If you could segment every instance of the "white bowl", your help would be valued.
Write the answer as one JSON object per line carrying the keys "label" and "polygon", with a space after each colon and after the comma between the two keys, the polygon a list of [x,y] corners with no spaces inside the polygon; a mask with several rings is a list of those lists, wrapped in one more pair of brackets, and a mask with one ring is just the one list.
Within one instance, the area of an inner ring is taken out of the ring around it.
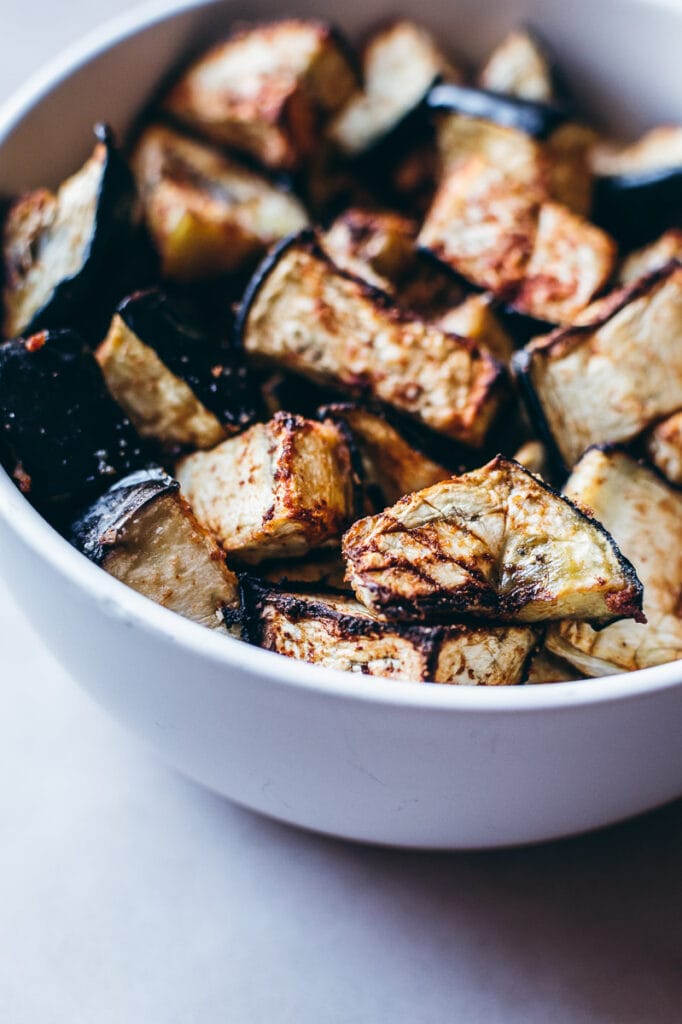
{"label": "white bowl", "polygon": [[[682,792],[682,663],[586,682],[495,689],[417,685],[326,671],[249,647],[185,621],[126,588],[77,553],[31,507],[0,470],[0,536],[2,568],[26,614],[52,650],[89,694],[186,774],[243,805],[291,823],[343,837],[403,846],[478,848],[545,840],[607,824],[673,799]],[[53,63],[0,111],[0,193],[58,181],[86,156],[92,122],[104,118],[122,131],[166,70],[186,52],[219,37],[234,19],[289,14],[338,15],[315,0],[289,6],[280,2],[163,4],[144,8],[100,30]],[[527,19],[551,41],[578,92],[612,123],[633,131],[666,118],[680,120],[682,7],[643,0],[487,0],[425,0],[418,16],[477,59],[513,24]],[[365,4],[349,0],[339,21],[354,33],[367,25]],[[373,0],[371,20],[395,13],[394,0]]]}

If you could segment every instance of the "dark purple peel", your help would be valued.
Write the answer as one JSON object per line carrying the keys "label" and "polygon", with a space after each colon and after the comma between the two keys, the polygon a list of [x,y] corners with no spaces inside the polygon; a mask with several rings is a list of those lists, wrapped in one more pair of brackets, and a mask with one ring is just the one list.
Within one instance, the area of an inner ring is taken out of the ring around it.
{"label": "dark purple peel", "polygon": [[452,83],[436,84],[430,91],[426,100],[427,107],[433,111],[459,114],[492,122],[501,126],[520,131],[538,140],[543,140],[568,119],[568,112],[563,108],[555,105],[522,99],[505,94]]}

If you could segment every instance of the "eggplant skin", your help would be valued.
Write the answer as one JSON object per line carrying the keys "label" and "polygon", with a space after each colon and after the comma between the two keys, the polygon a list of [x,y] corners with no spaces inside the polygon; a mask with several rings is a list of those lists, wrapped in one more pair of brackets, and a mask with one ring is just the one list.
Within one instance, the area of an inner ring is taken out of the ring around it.
{"label": "eggplant skin", "polygon": [[118,307],[106,339],[97,350],[96,355],[111,391],[143,436],[149,436],[166,446],[210,447],[251,425],[264,410],[257,388],[240,355],[221,348],[190,316],[159,289],[150,289],[129,295]]}
{"label": "eggplant skin", "polygon": [[379,677],[454,685],[513,685],[523,681],[528,661],[538,643],[538,631],[531,626],[513,627],[461,624],[447,627],[381,622],[347,594],[297,586],[291,590],[271,586],[247,577],[242,577],[241,584],[245,640],[269,650],[325,667]]}
{"label": "eggplant skin", "polygon": [[[314,235],[308,232],[285,241],[262,262],[245,293],[235,325],[235,344],[253,358],[350,393],[382,402],[430,429],[471,447],[480,447],[505,398],[506,375],[503,366],[472,343],[436,329],[402,310],[384,293],[339,270],[321,249]],[[374,344],[377,337],[385,339],[382,345]]]}
{"label": "eggplant skin", "polygon": [[58,500],[76,500],[144,464],[147,457],[141,442],[129,421],[110,397],[97,362],[80,337],[72,331],[55,330],[9,341],[0,347],[0,442],[6,467],[24,493],[36,504]]}
{"label": "eggplant skin", "polygon": [[545,140],[569,118],[567,112],[554,104],[521,98],[487,90],[453,83],[437,84],[430,92],[427,98],[427,104],[431,110],[459,114],[492,122],[506,128],[512,128],[539,140]]}
{"label": "eggplant skin", "polygon": [[624,553],[636,567],[643,584],[646,625],[623,620],[597,632],[584,622],[553,623],[547,632],[546,645],[552,653],[565,659],[590,677],[640,669],[669,662],[682,657],[682,619],[680,615],[680,596],[682,589],[682,491],[669,484],[652,468],[641,463],[617,446],[603,445],[589,449],[575,467],[565,486],[569,497],[590,507],[612,534]]}
{"label": "eggplant skin", "polygon": [[682,267],[675,261],[590,306],[577,325],[558,329],[514,354],[512,364],[534,422],[559,462],[569,469],[587,448],[595,444],[630,441],[656,421],[682,408]]}
{"label": "eggplant skin", "polygon": [[[111,575],[156,602],[194,621],[215,629],[227,629],[236,636],[236,624],[240,617],[237,577],[226,567],[224,557],[214,541],[198,523],[189,506],[179,493],[179,484],[158,468],[135,472],[115,484],[72,524],[70,539],[72,544]],[[228,622],[228,611],[233,621]]]}
{"label": "eggplant skin", "polygon": [[92,155],[81,169],[61,185],[55,196],[43,188],[19,198],[12,206],[5,221],[2,242],[4,269],[4,335],[10,338],[20,334],[28,335],[44,328],[71,327],[85,320],[84,311],[111,291],[111,277],[119,275],[122,261],[129,261],[134,226],[135,188],[132,174],[114,144],[113,135],[108,127],[100,124],[94,128],[97,141]]}
{"label": "eggplant skin", "polygon": [[499,455],[480,469],[449,479],[404,498],[381,514],[356,522],[343,537],[342,548],[347,565],[347,577],[359,601],[386,620],[449,621],[458,616],[484,616],[494,621],[527,622],[566,619],[585,619],[600,626],[626,616],[642,620],[642,586],[635,571],[603,526],[516,462]]}

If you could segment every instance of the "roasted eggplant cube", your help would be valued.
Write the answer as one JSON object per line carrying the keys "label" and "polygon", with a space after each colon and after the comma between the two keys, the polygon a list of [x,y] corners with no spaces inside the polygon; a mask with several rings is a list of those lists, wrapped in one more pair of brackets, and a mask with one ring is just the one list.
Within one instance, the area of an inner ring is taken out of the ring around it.
{"label": "roasted eggplant cube", "polygon": [[125,253],[126,244],[132,236],[135,187],[131,173],[115,147],[110,130],[100,124],[95,130],[97,141],[92,154],[80,170],[62,183],[56,194],[42,188],[26,194],[12,204],[5,220],[2,236],[2,257],[4,266],[3,331],[6,338],[33,333],[42,328],[72,327],[83,318],[82,305],[92,304],[94,297],[109,284],[108,278],[119,271],[119,264]]}
{"label": "roasted eggplant cube", "polygon": [[95,353],[110,392],[128,416],[141,436],[155,441],[164,447],[210,448],[253,423],[257,415],[254,387],[236,356],[219,349],[175,307],[165,294],[156,289],[133,294],[120,304],[105,339]]}
{"label": "roasted eggplant cube", "polygon": [[453,116],[445,119],[440,128],[439,136],[445,167],[441,183],[418,236],[418,244],[478,287],[498,293],[507,293],[521,282],[533,247],[536,224],[540,206],[548,197],[546,161],[539,143],[519,131],[474,118]]}
{"label": "roasted eggplant cube", "polygon": [[357,521],[344,537],[343,550],[347,565],[347,577],[359,601],[382,618],[401,620],[451,619],[464,615],[481,615],[506,621],[527,622],[566,619],[585,619],[599,625],[641,613],[642,589],[634,570],[604,528],[518,464],[499,455],[482,468],[442,482],[402,499],[382,514]]}
{"label": "roasted eggplant cube", "polygon": [[300,229],[307,223],[307,214],[298,200],[263,176],[232,159],[165,126],[153,124],[143,133],[134,151],[132,162],[142,200],[147,227],[160,258],[162,272],[166,277],[185,282],[197,281],[252,266],[271,244]]}
{"label": "roasted eggplant cube", "polygon": [[596,177],[595,216],[600,224],[615,235],[624,247],[629,248],[646,244],[670,227],[682,227],[682,126],[662,126],[649,132],[634,144],[622,147],[607,143],[593,148],[592,163]]}
{"label": "roasted eggplant cube", "polygon": [[494,297],[489,293],[476,293],[468,297],[435,320],[435,325],[446,331],[469,339],[501,362],[506,363],[510,361],[514,348],[513,339],[503,326],[501,321],[494,311]]}
{"label": "roasted eggplant cube", "polygon": [[552,654],[543,647],[533,655],[530,661],[524,681],[527,684],[540,684],[576,681],[584,678],[583,673],[569,662]]}
{"label": "roasted eggplant cube", "polygon": [[185,72],[165,100],[165,110],[209,139],[248,154],[267,167],[293,171],[314,152],[321,125],[344,104],[357,87],[357,75],[349,59],[346,45],[329,26],[315,21],[284,20],[250,27],[237,32],[202,56]]}
{"label": "roasted eggplant cube", "polygon": [[619,267],[617,277],[618,283],[622,285],[629,285],[653,272],[661,269],[674,259],[682,263],[682,229],[672,228],[662,234],[658,239],[646,246],[630,254]]}
{"label": "roasted eggplant cube", "polygon": [[682,412],[681,410],[652,427],[645,437],[645,448],[647,456],[653,464],[669,481],[677,486],[682,486]]}
{"label": "roasted eggplant cube", "polygon": [[304,590],[285,591],[247,580],[243,584],[247,639],[263,648],[324,667],[401,680],[458,685],[513,685],[522,681],[527,661],[538,642],[534,628],[480,625],[424,626],[389,624],[379,620],[350,596],[322,591],[316,593]]}
{"label": "roasted eggplant cube", "polygon": [[237,341],[250,356],[324,384],[335,385],[356,394],[365,394],[402,412],[434,430],[473,447],[481,444],[504,399],[504,371],[500,364],[470,343],[427,325],[397,308],[385,294],[336,269],[313,239],[306,236],[283,245],[258,270],[248,290],[237,321]]}
{"label": "roasted eggplant cube", "polygon": [[617,253],[615,243],[607,234],[561,204],[549,202],[543,204],[539,211],[532,251],[524,272],[523,280],[513,299],[514,308],[531,317],[552,323],[571,323],[578,315],[606,285],[613,272]]}
{"label": "roasted eggplant cube", "polygon": [[178,480],[198,519],[217,539],[225,551],[239,561],[251,564],[282,557],[301,557],[314,548],[339,542],[342,532],[355,516],[358,505],[359,483],[355,473],[354,458],[346,431],[330,421],[317,422],[279,412],[269,423],[255,425],[238,437],[229,439],[211,451],[192,454],[179,462],[177,469]]}
{"label": "roasted eggplant cube", "polygon": [[322,408],[319,414],[321,418],[336,420],[346,424],[352,435],[362,459],[362,477],[369,504],[373,509],[380,510],[394,503],[403,496],[431,485],[452,475],[450,471],[414,447],[384,413],[366,408],[354,403],[336,403]]}
{"label": "roasted eggplant cube", "polygon": [[354,93],[329,126],[329,136],[342,152],[349,156],[357,157],[373,149],[421,106],[432,85],[442,76],[458,79],[461,75],[449,62],[429,32],[409,20],[398,20],[373,35],[365,47],[362,58],[364,87]]}
{"label": "roasted eggplant cube", "polygon": [[0,447],[5,465],[24,493],[38,506],[50,501],[77,499],[142,465],[144,457],[137,434],[108,393],[97,362],[80,337],[69,330],[45,331],[0,345]]}
{"label": "roasted eggplant cube", "polygon": [[672,661],[682,656],[682,619],[680,615],[680,594],[682,590],[682,492],[666,483],[657,473],[616,448],[593,448],[586,453],[575,468],[564,489],[571,498],[588,506],[610,531],[624,553],[636,567],[644,586],[644,609],[646,624],[629,621],[617,622],[598,632],[583,622],[553,624],[548,632],[546,643],[551,652],[565,659],[590,677],[639,669]]}
{"label": "roasted eggplant cube", "polygon": [[526,29],[515,29],[508,33],[489,56],[478,76],[478,83],[483,89],[518,97],[526,100],[551,103],[556,99],[552,76],[551,63],[540,42]]}
{"label": "roasted eggplant cube", "polygon": [[682,267],[672,264],[627,288],[604,304],[605,316],[594,322],[556,330],[516,353],[513,362],[540,431],[551,440],[566,467],[572,467],[586,448],[594,444],[630,440],[656,421],[682,408]]}
{"label": "roasted eggplant cube", "polygon": [[394,293],[396,285],[414,268],[417,225],[415,221],[393,211],[377,211],[365,209],[352,208],[345,211],[335,219],[322,238],[322,245],[333,261],[339,268],[365,280],[370,284],[389,293]]}
{"label": "roasted eggplant cube", "polygon": [[214,629],[224,629],[228,621],[233,624],[230,631],[237,635],[240,603],[237,577],[226,567],[224,556],[213,539],[200,525],[180,493],[178,483],[160,470],[152,469],[133,473],[114,485],[89,508],[72,526],[71,542],[89,558],[113,576],[155,602],[189,619]]}

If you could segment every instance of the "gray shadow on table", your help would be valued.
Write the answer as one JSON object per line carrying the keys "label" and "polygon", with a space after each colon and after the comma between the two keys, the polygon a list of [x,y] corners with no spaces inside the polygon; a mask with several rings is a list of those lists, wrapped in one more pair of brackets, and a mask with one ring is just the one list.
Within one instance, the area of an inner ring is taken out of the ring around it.
{"label": "gray shadow on table", "polygon": [[[393,1016],[420,1024],[565,1024],[680,1024],[682,1014],[682,801],[628,823],[580,837],[535,847],[480,853],[425,853],[364,847],[304,833],[243,811],[205,793],[203,799],[217,806],[220,825],[239,829],[251,849],[257,881],[253,893],[285,947],[289,929],[293,960],[324,973],[316,978],[317,988],[328,992],[335,1010],[320,1014],[320,1021],[389,1023]],[[341,951],[333,968],[334,957],[315,958],[316,945],[332,943]],[[353,1000],[345,999],[349,983],[363,1009],[362,1016],[353,1016]],[[301,914],[311,940],[301,937]],[[406,1000],[413,1013],[404,1018]]]}

